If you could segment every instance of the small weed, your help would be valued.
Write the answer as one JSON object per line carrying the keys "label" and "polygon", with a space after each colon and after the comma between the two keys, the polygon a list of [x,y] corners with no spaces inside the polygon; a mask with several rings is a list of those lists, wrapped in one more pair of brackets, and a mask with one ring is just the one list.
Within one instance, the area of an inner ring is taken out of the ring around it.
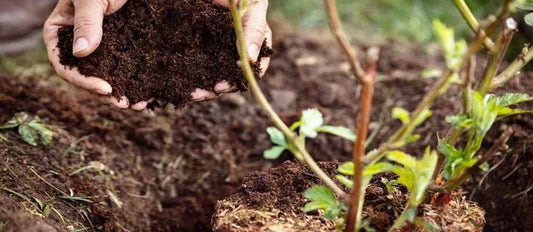
{"label": "small weed", "polygon": [[21,112],[16,114],[13,118],[6,123],[0,126],[0,130],[10,129],[14,128],[18,128],[18,133],[25,142],[33,146],[37,146],[39,144],[46,145],[50,144],[53,138],[54,132],[45,124],[43,120],[38,117],[34,117],[25,112]]}

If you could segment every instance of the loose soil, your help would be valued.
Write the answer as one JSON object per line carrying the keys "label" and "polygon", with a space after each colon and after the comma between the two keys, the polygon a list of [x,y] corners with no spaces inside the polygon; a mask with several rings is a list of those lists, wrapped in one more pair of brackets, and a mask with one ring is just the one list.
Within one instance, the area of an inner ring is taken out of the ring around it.
{"label": "loose soil", "polygon": [[[0,186],[51,205],[62,215],[64,222],[54,210],[46,217],[39,216],[36,207],[17,196],[0,189],[0,231],[38,231],[31,228],[54,228],[59,232],[93,227],[97,231],[211,231],[211,217],[215,211],[216,202],[238,191],[245,175],[256,170],[264,170],[290,159],[288,153],[275,162],[264,161],[261,153],[271,145],[264,130],[270,124],[252,98],[246,94],[231,94],[222,96],[216,101],[187,105],[181,109],[166,106],[151,113],[123,111],[103,105],[87,94],[71,87],[48,73],[44,78],[23,78],[1,74],[0,79],[0,122],[5,122],[18,112],[24,111],[45,118],[57,135],[49,147],[33,147],[23,142],[14,130],[0,131],[7,141],[0,140]],[[357,109],[357,88],[340,53],[333,46],[332,41],[310,38],[298,33],[290,33],[273,24],[277,38],[273,46],[276,50],[270,68],[260,84],[278,112],[287,123],[297,120],[303,109],[315,107],[324,112],[326,124],[354,127]],[[488,162],[495,167],[502,158],[507,157],[499,166],[502,171],[495,169],[471,195],[487,210],[487,231],[526,231],[532,226],[526,215],[533,215],[533,194],[527,191],[531,187],[532,159],[532,115],[523,115],[506,118],[492,131],[484,148],[487,152],[496,143],[506,126],[514,129],[506,146],[497,146],[497,156]],[[376,106],[372,113],[371,131],[378,131],[370,146],[374,147],[401,124],[389,117],[392,106],[401,106],[411,110],[435,80],[418,78],[424,68],[438,68],[442,61],[434,52],[417,50],[404,43],[392,40],[389,45],[382,47],[382,58],[379,64],[380,75],[375,96]],[[407,151],[416,156],[428,145],[435,146],[437,139],[435,132],[442,136],[446,127],[443,117],[458,110],[460,99],[456,97],[454,86],[446,95],[438,100],[433,110],[436,116],[419,128],[417,132],[422,135],[419,146],[408,146]],[[317,160],[348,160],[352,149],[349,142],[332,136],[321,135],[307,145]],[[528,73],[520,81],[514,80],[505,88],[510,91],[533,93],[533,76]],[[72,172],[88,165],[92,161],[97,161],[108,167],[102,174],[88,169],[74,176],[68,176]],[[89,198],[93,203],[60,199],[61,191],[69,194],[71,188],[74,196]],[[123,203],[120,209],[110,196],[110,190]]]}
{"label": "loose soil", "polygon": [[[77,67],[80,73],[86,76],[97,76],[111,83],[114,97],[126,96],[132,104],[153,99],[163,102],[169,102],[181,107],[190,100],[191,92],[197,88],[211,90],[221,81],[227,81],[238,90],[243,91],[247,89],[247,84],[237,63],[239,56],[235,44],[236,38],[229,9],[216,4],[211,0],[136,0],[129,1],[118,12],[106,17],[104,21],[102,42],[97,50],[86,58],[79,59],[72,55],[73,27],[63,27],[58,32],[61,64],[72,67]],[[272,51],[264,43],[259,60],[251,64],[257,77],[261,73],[260,62],[261,57],[270,56]]]}
{"label": "loose soil", "polygon": [[[292,161],[288,161],[279,166],[265,171],[257,171],[252,173],[244,179],[243,183],[237,192],[219,203],[213,219],[213,231],[227,232],[231,231],[240,232],[269,231],[335,231],[335,224],[331,221],[326,221],[316,212],[306,214],[301,211],[307,201],[303,196],[304,191],[314,185],[321,184],[318,178],[306,166]],[[382,180],[390,181],[396,179],[395,175],[386,173],[375,176],[366,190],[363,211],[364,218],[370,222],[370,226],[378,231],[387,231],[401,213],[408,200],[408,190],[402,186],[391,187],[389,190]],[[466,200],[462,193],[453,193],[450,203],[444,207],[439,207],[428,204],[421,205],[418,216],[424,220],[440,227],[444,231],[481,231],[485,222],[484,211],[474,203]],[[328,175],[332,176],[336,174],[337,162],[322,162],[318,164]],[[419,231],[414,225],[406,225],[399,231]]]}

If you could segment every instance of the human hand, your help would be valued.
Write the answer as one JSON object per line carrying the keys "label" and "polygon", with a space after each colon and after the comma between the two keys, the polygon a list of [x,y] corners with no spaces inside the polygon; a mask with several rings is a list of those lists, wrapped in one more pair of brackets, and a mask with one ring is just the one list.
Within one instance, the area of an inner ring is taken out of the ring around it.
{"label": "human hand", "polygon": [[[112,88],[109,83],[98,77],[86,77],[80,74],[76,68],[68,68],[60,63],[59,54],[59,50],[57,49],[58,39],[57,33],[59,28],[66,26],[74,26],[73,53],[74,57],[86,57],[96,50],[101,41],[103,32],[102,28],[104,16],[114,13],[118,10],[125,4],[127,0],[96,0],[92,1],[82,0],[59,0],[54,10],[45,23],[43,32],[44,42],[47,48],[48,56],[49,60],[59,76],[78,87],[90,91],[106,103],[111,104],[123,109],[130,108],[136,110],[142,110],[147,107],[148,102],[144,101],[132,104],[128,101],[127,97],[124,96],[119,99],[111,96]],[[248,14],[244,18],[245,34],[249,48],[248,51],[251,61],[256,61],[261,47],[265,38],[271,47],[271,31],[266,22],[266,15],[268,4],[268,0],[260,0],[251,6]],[[231,92],[236,89],[224,80],[216,85],[213,92],[201,89],[197,89],[190,94],[193,101],[200,101],[212,99],[218,94]],[[269,58],[262,59],[261,65],[263,72],[268,68]],[[229,6],[229,0],[213,0],[218,4]]]}

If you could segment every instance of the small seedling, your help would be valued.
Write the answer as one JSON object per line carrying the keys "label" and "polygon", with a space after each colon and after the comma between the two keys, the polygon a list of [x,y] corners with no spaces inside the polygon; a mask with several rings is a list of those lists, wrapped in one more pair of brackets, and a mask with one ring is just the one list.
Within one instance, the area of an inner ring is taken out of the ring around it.
{"label": "small seedling", "polygon": [[0,126],[0,130],[18,128],[18,133],[25,142],[33,146],[37,146],[38,144],[45,145],[45,146],[51,143],[54,135],[53,131],[45,124],[43,120],[36,116],[34,117],[25,112],[21,112],[16,114],[13,118],[6,123]]}
{"label": "small seedling", "polygon": [[[303,111],[301,119],[290,126],[290,130],[294,132],[299,128],[297,140],[303,144],[305,144],[306,138],[313,138],[317,137],[318,133],[327,133],[341,137],[353,142],[357,136],[348,128],[340,126],[333,126],[323,125],[324,122],[322,113],[316,109],[308,109]],[[297,150],[294,146],[290,144],[283,133],[278,129],[274,127],[268,127],[267,129],[270,139],[275,146],[265,151],[263,155],[267,159],[277,159],[283,151],[288,150],[295,154]]]}

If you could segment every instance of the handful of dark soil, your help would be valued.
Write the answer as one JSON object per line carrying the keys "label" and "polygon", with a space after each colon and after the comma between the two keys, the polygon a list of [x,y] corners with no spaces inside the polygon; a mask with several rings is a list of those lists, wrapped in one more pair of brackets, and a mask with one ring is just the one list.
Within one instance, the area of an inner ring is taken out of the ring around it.
{"label": "handful of dark soil", "polygon": [[[236,47],[236,38],[229,9],[215,4],[210,0],[131,0],[116,13],[106,17],[104,21],[102,42],[97,50],[89,56],[81,59],[72,55],[73,27],[63,27],[58,32],[61,64],[72,67],[76,66],[82,75],[99,77],[110,83],[115,97],[127,96],[131,104],[146,100],[154,99],[160,102],[169,102],[179,107],[190,101],[190,93],[197,88],[212,90],[218,82],[225,80],[242,92],[247,89],[246,81],[237,63],[239,56]],[[261,57],[271,56],[272,51],[264,44],[261,50],[259,61],[252,65],[257,78],[261,71],[259,64]]]}

